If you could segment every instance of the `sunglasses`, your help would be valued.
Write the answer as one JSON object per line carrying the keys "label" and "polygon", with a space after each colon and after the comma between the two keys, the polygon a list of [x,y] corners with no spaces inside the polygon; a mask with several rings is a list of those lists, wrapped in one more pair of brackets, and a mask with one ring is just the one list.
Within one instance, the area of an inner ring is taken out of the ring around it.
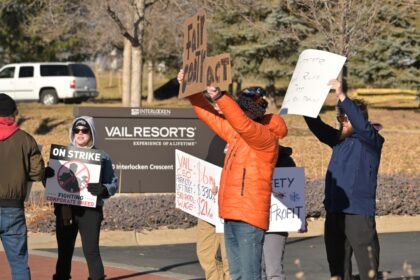
{"label": "sunglasses", "polygon": [[74,128],[73,131],[74,134],[79,134],[77,133],[82,132],[82,134],[87,134],[89,133],[89,129],[87,128],[78,129],[80,128]]}

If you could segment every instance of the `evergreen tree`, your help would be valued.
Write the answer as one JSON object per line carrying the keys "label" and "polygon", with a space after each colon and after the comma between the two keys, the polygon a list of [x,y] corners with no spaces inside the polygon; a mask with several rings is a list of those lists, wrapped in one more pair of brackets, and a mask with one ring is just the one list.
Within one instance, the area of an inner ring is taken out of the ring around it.
{"label": "evergreen tree", "polygon": [[262,79],[266,82],[266,86],[274,87],[276,80],[281,79],[287,83],[293,71],[299,53],[300,41],[304,39],[308,33],[314,31],[304,24],[295,16],[290,11],[286,1],[260,1],[258,6],[254,3],[247,6],[243,5],[237,9],[224,10],[213,16],[210,26],[209,44],[214,53],[226,52],[230,53],[232,61],[234,80],[239,82],[246,77],[253,77]]}
{"label": "evergreen tree", "polygon": [[351,62],[351,77],[353,84],[361,86],[365,85],[379,87],[394,87],[413,88],[419,90],[420,84],[420,35],[416,27],[416,16],[419,11],[390,0],[381,12],[379,19],[384,27],[380,34],[370,42],[360,48],[359,49]]}
{"label": "evergreen tree", "polygon": [[[0,62],[4,64],[13,62],[40,61],[65,60],[65,59],[76,60],[84,58],[86,54],[83,50],[84,43],[78,36],[74,36],[66,32],[60,32],[48,40],[46,34],[49,31],[37,19],[43,18],[45,7],[41,1],[21,0],[10,0],[2,3],[0,11]],[[50,29],[54,28],[54,22],[47,22]],[[73,28],[78,28],[75,24]]]}

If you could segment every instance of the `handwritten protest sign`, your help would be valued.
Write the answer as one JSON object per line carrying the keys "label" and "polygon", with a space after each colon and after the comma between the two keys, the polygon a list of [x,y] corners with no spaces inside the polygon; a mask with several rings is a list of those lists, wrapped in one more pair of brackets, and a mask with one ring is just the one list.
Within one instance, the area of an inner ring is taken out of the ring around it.
{"label": "handwritten protest sign", "polygon": [[309,49],[302,52],[300,55],[291,80],[288,87],[282,106],[280,110],[280,114],[295,114],[307,116],[315,118],[319,113],[331,87],[327,85],[328,81],[337,78],[346,60],[346,57],[324,51]]}
{"label": "handwritten protest sign", "polygon": [[185,20],[183,27],[184,40],[183,41],[183,67],[185,75],[183,82],[180,86],[179,95],[180,98],[188,96],[204,90],[205,84],[204,61],[207,55],[207,15],[205,11],[201,10],[194,16]]}
{"label": "handwritten protest sign", "polygon": [[218,219],[218,211],[217,196],[212,193],[213,186],[218,186],[219,184],[221,172],[221,168],[217,166],[190,155],[179,150],[175,150],[176,164],[176,170],[175,174],[176,184],[176,208],[180,209],[194,216],[204,220],[215,225],[215,220]]}
{"label": "handwritten protest sign", "polygon": [[[216,226],[216,232],[223,232],[223,219],[218,218],[218,202],[217,195],[213,195],[211,191],[213,185],[219,185],[222,168],[190,155],[177,149],[175,153],[176,161],[176,208],[180,209],[185,212],[202,219]],[[269,232],[297,231],[305,227],[305,205],[304,188],[305,180],[303,168],[276,168],[273,174]]]}
{"label": "handwritten protest sign", "polygon": [[185,20],[183,27],[184,40],[183,43],[183,61],[184,79],[179,90],[179,98],[183,98],[206,90],[206,87],[210,85],[226,90],[231,82],[231,63],[229,54],[222,54],[211,57],[207,57],[207,15],[205,11],[201,10],[194,16]]}
{"label": "handwritten protest sign", "polygon": [[101,161],[101,151],[92,149],[79,149],[74,147],[55,145],[51,145],[49,165],[55,172],[55,176],[47,179],[45,194],[47,200],[56,203],[89,207],[96,207],[96,203],[97,197],[88,192],[87,187],[87,183],[97,183],[100,181]]}
{"label": "handwritten protest sign", "polygon": [[231,75],[231,66],[230,55],[226,53],[215,56],[206,58],[204,62],[204,68],[206,72],[206,86],[213,86],[218,87],[222,90],[228,90],[229,85],[230,85],[232,80]]}
{"label": "handwritten protest sign", "polygon": [[[305,228],[306,223],[305,219],[306,215],[305,208],[304,185],[305,183],[304,168],[294,167],[288,168],[275,168],[273,173],[272,184],[271,204],[270,211],[270,222],[268,232],[289,232],[298,231]],[[221,233],[223,232],[223,220],[216,220],[216,232]]]}
{"label": "handwritten protest sign", "polygon": [[268,231],[272,232],[293,231],[297,231],[305,228],[305,208],[304,187],[305,183],[304,168],[291,167],[289,168],[275,168],[272,180],[272,189],[270,213],[270,226]]}

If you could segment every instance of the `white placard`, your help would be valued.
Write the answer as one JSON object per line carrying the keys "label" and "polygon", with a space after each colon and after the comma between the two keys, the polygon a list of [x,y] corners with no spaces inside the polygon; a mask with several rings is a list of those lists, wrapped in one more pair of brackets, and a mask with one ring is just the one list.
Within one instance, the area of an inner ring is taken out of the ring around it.
{"label": "white placard", "polygon": [[92,195],[87,189],[87,183],[97,183],[100,181],[101,163],[101,157],[102,151],[93,149],[81,149],[68,146],[53,145],[51,146],[49,166],[54,169],[55,173],[53,177],[47,179],[46,183],[45,196],[47,200],[55,203],[73,205],[96,208],[97,196]]}
{"label": "white placard", "polygon": [[[208,222],[216,226],[216,232],[223,232],[223,219],[219,218],[218,213],[218,196],[212,194],[211,189],[214,184],[218,187],[220,180],[222,168],[190,155],[177,149],[175,153],[176,161],[176,170],[175,174],[176,186],[176,208]],[[272,191],[270,213],[270,225],[268,231],[275,232],[298,231],[305,228],[306,220],[304,188],[305,183],[304,168],[296,167],[286,168],[275,168],[272,181]]]}
{"label": "white placard", "polygon": [[318,50],[309,49],[302,52],[300,55],[291,80],[288,87],[282,106],[279,113],[282,115],[289,114],[294,114],[307,116],[315,118],[319,113],[331,87],[326,84],[331,80],[337,78],[346,60],[346,57],[332,53]]}
{"label": "white placard", "polygon": [[194,216],[204,220],[212,224],[216,223],[218,219],[218,205],[217,196],[212,193],[213,186],[219,186],[221,172],[221,168],[217,166],[178,150],[175,151],[176,163],[175,179],[176,181],[176,208],[180,209]]}
{"label": "white placard", "polygon": [[270,221],[269,232],[283,232],[304,230],[306,222],[305,202],[304,189],[305,183],[304,168],[296,167],[285,167],[283,168],[275,168],[272,181],[272,189],[270,213]]}

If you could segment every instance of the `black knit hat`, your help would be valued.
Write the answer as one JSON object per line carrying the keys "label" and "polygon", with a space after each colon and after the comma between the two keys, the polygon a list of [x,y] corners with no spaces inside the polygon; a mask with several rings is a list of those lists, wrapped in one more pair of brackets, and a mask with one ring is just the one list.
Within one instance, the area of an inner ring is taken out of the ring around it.
{"label": "black knit hat", "polygon": [[16,102],[9,96],[3,93],[0,93],[0,117],[4,117],[12,115],[17,109],[16,104]]}

